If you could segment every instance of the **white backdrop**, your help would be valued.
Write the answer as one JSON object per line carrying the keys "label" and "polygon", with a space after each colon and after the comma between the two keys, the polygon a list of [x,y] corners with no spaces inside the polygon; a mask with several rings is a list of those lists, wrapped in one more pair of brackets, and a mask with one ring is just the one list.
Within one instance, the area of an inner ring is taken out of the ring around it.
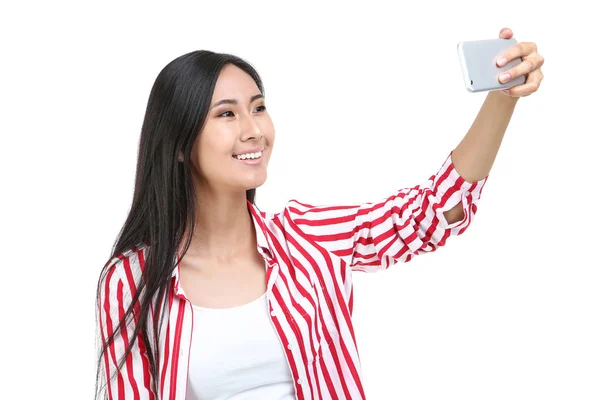
{"label": "white backdrop", "polygon": [[545,58],[544,81],[539,93],[520,99],[470,229],[437,251],[377,274],[355,273],[355,329],[363,366],[364,386],[368,399],[600,399],[600,283],[598,195],[599,68],[597,20],[587,2],[492,1],[320,3],[214,2],[175,3],[77,2],[38,2],[2,5],[0,31],[2,36],[0,141],[2,281],[1,398],[14,399],[84,399],[93,397],[95,362],[95,292],[98,275],[125,218],[132,195],[139,134],[149,92],[157,73],[176,56],[199,49],[233,53],[253,63],[265,81],[266,103],[278,135],[266,185],[259,189],[257,203],[262,210],[277,211],[292,197],[308,203],[352,203],[379,199],[396,189],[421,183],[434,173],[469,128],[487,94],[471,94],[465,90],[455,47],[459,41],[496,38],[505,25],[513,29],[517,41],[534,41]]}

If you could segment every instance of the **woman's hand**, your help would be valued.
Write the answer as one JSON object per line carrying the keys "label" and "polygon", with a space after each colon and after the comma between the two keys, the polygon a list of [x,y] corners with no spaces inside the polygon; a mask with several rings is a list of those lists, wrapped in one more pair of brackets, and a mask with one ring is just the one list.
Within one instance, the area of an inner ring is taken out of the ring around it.
{"label": "woman's hand", "polygon": [[[519,42],[514,46],[507,50],[497,59],[496,63],[500,67],[513,60],[522,57],[523,61],[514,67],[508,70],[499,77],[500,84],[520,76],[525,75],[526,79],[524,84],[514,86],[509,89],[500,92],[512,97],[525,97],[537,91],[544,77],[541,68],[544,62],[544,58],[538,53],[536,44],[531,42]],[[500,32],[500,38],[508,39],[512,38],[514,32],[509,28],[503,28]],[[508,78],[505,74],[509,74]]]}

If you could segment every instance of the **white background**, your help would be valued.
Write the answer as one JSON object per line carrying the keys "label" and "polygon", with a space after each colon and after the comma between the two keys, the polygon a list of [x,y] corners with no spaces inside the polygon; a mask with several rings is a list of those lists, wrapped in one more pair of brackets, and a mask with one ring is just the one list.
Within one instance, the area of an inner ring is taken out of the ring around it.
{"label": "white background", "polygon": [[2,5],[0,31],[2,37],[0,134],[2,283],[1,398],[38,399],[84,399],[93,397],[95,362],[95,292],[98,275],[127,213],[133,191],[137,146],[149,91],[159,71],[176,56],[199,49],[233,53],[253,63],[264,80],[267,104],[278,134],[267,183],[257,191],[259,208],[276,212],[292,197],[308,203],[352,203],[378,199],[398,188],[419,184],[435,173],[470,126],[487,94],[466,92],[455,47],[459,41],[497,38],[501,27],[512,27],[517,41],[534,41],[545,58],[543,86],[535,95],[520,99],[470,228],[440,250],[378,274],[355,273],[355,327],[368,399],[600,399],[600,282],[598,197],[599,69],[597,18],[589,2],[495,1],[315,3],[213,2],[174,3],[44,2]]}

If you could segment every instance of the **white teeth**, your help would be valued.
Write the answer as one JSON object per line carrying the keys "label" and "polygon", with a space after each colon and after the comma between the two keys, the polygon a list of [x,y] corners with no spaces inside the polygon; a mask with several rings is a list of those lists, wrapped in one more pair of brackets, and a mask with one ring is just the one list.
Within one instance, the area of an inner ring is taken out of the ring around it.
{"label": "white teeth", "polygon": [[238,159],[238,160],[253,159],[257,159],[261,157],[262,151],[261,152],[249,153],[238,155],[234,157]]}

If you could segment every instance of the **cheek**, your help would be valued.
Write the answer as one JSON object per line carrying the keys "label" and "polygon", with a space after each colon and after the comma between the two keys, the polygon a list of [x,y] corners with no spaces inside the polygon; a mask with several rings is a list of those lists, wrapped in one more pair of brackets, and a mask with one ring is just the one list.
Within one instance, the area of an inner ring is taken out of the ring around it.
{"label": "cheek", "polygon": [[231,155],[233,150],[232,146],[227,138],[222,136],[213,135],[209,137],[206,137],[199,141],[198,147],[196,150],[196,155],[197,163],[202,176],[209,177],[213,177],[224,176],[231,167],[231,161],[233,161]]}
{"label": "cheek", "polygon": [[271,147],[273,146],[275,139],[275,135],[276,137],[274,126],[270,118],[269,118],[267,122],[262,126],[262,132],[264,133],[267,144]]}
{"label": "cheek", "polygon": [[202,171],[206,172],[206,175],[214,175],[215,170],[219,170],[219,164],[223,164],[223,160],[226,160],[222,153],[217,151],[216,149],[212,149],[205,147],[199,151],[198,156],[199,164]]}

